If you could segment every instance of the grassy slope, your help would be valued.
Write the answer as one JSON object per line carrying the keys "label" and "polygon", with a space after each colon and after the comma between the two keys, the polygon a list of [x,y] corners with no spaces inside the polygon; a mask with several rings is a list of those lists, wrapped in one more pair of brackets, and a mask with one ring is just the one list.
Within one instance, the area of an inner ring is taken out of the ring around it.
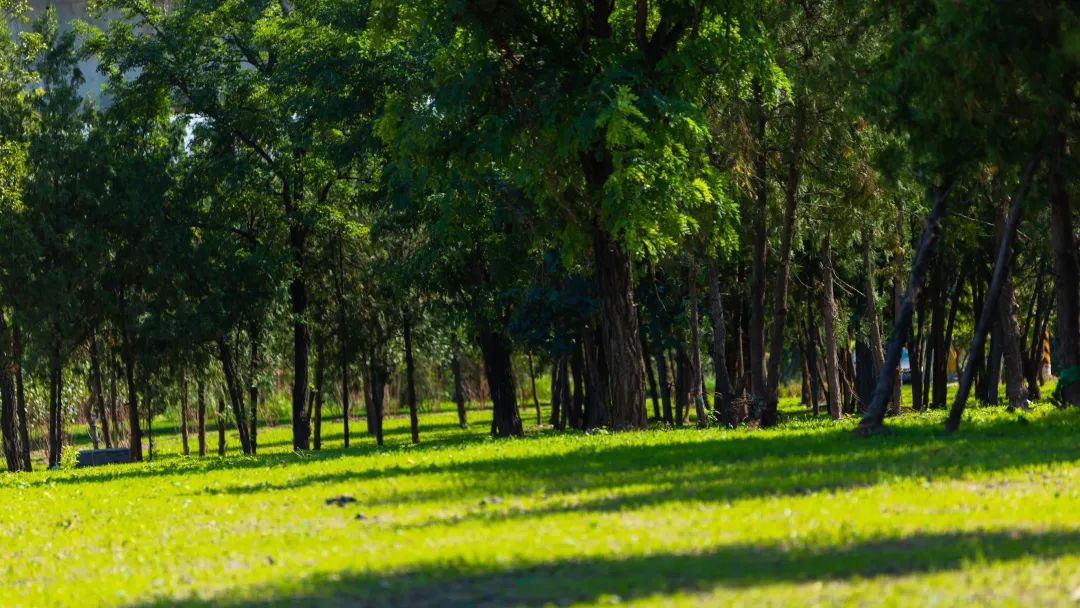
{"label": "grassy slope", "polygon": [[[323,453],[288,454],[288,429],[279,427],[260,434],[268,455],[204,459],[167,456],[149,464],[0,476],[0,603],[6,606],[171,604],[182,598],[194,606],[262,603],[294,605],[520,605],[629,603],[747,605],[971,605],[1068,605],[1080,582],[1080,413],[1041,407],[1022,421],[999,410],[974,410],[961,435],[940,433],[941,414],[904,416],[885,435],[859,440],[847,432],[854,424],[807,420],[798,415],[776,431],[669,430],[614,435],[534,434],[525,440],[495,441],[485,438],[486,420],[479,411],[469,431],[457,430],[452,413],[425,416],[421,447],[407,446],[407,420],[392,420],[391,446],[378,451],[365,436],[360,447],[342,451],[337,423]],[[324,504],[327,498],[348,494],[359,502],[340,507]],[[177,439],[161,437],[160,452],[177,451]]]}

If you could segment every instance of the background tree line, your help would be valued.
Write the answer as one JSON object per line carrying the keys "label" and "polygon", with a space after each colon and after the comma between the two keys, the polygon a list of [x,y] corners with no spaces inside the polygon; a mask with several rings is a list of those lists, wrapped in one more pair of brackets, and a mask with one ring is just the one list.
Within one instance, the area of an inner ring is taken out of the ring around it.
{"label": "background tree line", "polygon": [[[634,430],[649,424],[778,424],[780,392],[793,383],[814,415],[864,415],[860,429],[870,432],[903,409],[945,408],[951,360],[961,383],[949,425],[955,429],[969,394],[994,404],[1003,381],[1008,407],[1023,408],[1039,395],[1050,357],[1060,375],[1058,401],[1080,404],[1080,334],[1075,199],[1080,20],[1070,3],[771,1],[512,2],[189,0],[102,0],[93,7],[110,20],[104,29],[58,24],[55,16],[3,0],[7,22],[25,24],[0,38],[0,341],[3,444],[9,470],[28,469],[35,438],[44,432],[50,466],[58,465],[69,424],[87,422],[96,445],[128,445],[135,460],[151,455],[154,415],[178,413],[186,442],[190,424],[204,454],[207,421],[236,428],[244,453],[257,453],[259,427],[268,417],[291,423],[294,449],[318,449],[330,402],[345,428],[362,413],[366,432],[380,443],[387,396],[411,415],[413,441],[419,441],[419,401],[452,401],[467,424],[466,402],[492,402],[494,436],[522,435],[524,418],[559,428]],[[90,57],[109,81],[105,91],[84,97],[79,62]],[[902,404],[898,363],[908,352],[912,402]],[[544,421],[539,397],[552,401]]]}

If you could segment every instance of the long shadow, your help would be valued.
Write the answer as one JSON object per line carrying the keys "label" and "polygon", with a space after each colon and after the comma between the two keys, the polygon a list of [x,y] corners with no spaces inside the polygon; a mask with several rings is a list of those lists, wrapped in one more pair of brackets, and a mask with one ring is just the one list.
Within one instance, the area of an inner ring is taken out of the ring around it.
{"label": "long shadow", "polygon": [[[614,597],[626,600],[676,593],[706,592],[717,588],[744,589],[767,584],[849,580],[856,577],[899,576],[960,569],[972,563],[1003,563],[1023,558],[1054,559],[1080,552],[1080,533],[1072,531],[1040,532],[1016,531],[976,531],[960,533],[916,535],[881,539],[839,546],[788,547],[772,544],[741,544],[720,546],[698,553],[663,553],[623,558],[605,556],[551,561],[530,566],[466,570],[437,565],[396,572],[339,572],[332,576],[286,577],[270,586],[232,590],[229,594],[206,600],[179,601],[165,597],[149,600],[136,606],[406,606],[431,607],[512,605],[534,607],[594,601]],[[1063,603],[1070,590],[1061,588]]]}

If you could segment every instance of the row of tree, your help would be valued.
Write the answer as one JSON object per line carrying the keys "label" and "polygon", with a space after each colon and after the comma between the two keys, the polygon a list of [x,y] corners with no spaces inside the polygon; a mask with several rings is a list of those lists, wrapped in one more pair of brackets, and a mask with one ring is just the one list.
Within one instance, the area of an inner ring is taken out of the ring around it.
{"label": "row of tree", "polygon": [[[954,429],[972,386],[983,401],[995,401],[1002,373],[1010,407],[1022,408],[1039,391],[1051,334],[1063,401],[1080,403],[1080,332],[1075,205],[1080,16],[1068,2],[988,3],[975,0],[868,4],[846,0],[514,2],[190,0],[166,3],[108,0],[98,7],[108,26],[64,28],[48,10],[17,36],[0,37],[0,279],[3,434],[9,469],[29,468],[28,408],[46,410],[50,466],[59,462],[69,401],[86,395],[80,417],[96,422],[108,440],[124,424],[136,460],[155,414],[189,390],[221,392],[245,453],[257,451],[260,401],[287,377],[294,449],[318,448],[325,385],[340,381],[347,443],[351,387],[362,387],[368,430],[381,442],[387,381],[402,366],[414,441],[418,439],[415,349],[450,368],[447,383],[465,421],[461,361],[476,357],[493,406],[493,435],[521,435],[520,367],[551,369],[552,424],[557,427],[639,429],[652,417],[670,423],[777,425],[782,385],[800,375],[804,402],[833,416],[863,412],[862,430],[871,432],[902,407],[945,407],[950,360],[957,359],[961,384],[950,423]],[[85,97],[79,64],[90,59],[108,79],[106,91]],[[899,362],[909,353],[913,404],[901,404]],[[2,0],[10,20],[25,16],[24,7]],[[87,389],[69,387],[71,374],[85,373]]]}

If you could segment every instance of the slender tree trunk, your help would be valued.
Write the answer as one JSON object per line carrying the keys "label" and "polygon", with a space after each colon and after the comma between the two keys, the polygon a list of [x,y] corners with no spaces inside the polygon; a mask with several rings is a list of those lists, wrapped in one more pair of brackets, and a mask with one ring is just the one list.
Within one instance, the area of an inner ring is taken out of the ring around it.
{"label": "slender tree trunk", "polygon": [[129,448],[132,460],[137,462],[142,460],[142,440],[138,410],[138,394],[135,376],[135,368],[134,355],[131,351],[130,340],[125,337],[124,352],[124,362],[127,386],[128,402],[129,438]]}
{"label": "slender tree trunk", "polygon": [[[467,428],[467,419],[466,402],[463,387],[459,348],[456,333],[453,338],[451,360],[451,368],[453,377],[454,389],[454,398],[457,408],[459,424],[462,429]],[[539,406],[537,404],[537,424],[541,425],[541,416]]]}
{"label": "slender tree trunk", "polygon": [[[997,314],[997,307],[1013,253],[1013,246],[1020,221],[1023,201],[1039,163],[1037,159],[1029,162],[1022,178],[1020,188],[1014,197],[1005,224],[997,251],[991,283],[968,352],[974,353],[981,352],[990,325]],[[947,431],[955,432],[959,427],[971,386],[974,367],[969,360],[962,373],[957,393],[945,425]]]}
{"label": "slender tree trunk", "polygon": [[820,401],[822,389],[822,377],[820,371],[820,362],[818,359],[818,333],[815,325],[808,325],[807,330],[808,335],[809,357],[808,365],[811,379],[811,399],[812,413],[815,418],[820,415]]}
{"label": "slender tree trunk", "polygon": [[[244,396],[230,347],[225,339],[219,339],[218,344],[219,358],[221,363],[229,400],[232,406],[233,414],[241,444],[242,452],[246,454],[252,454],[248,425],[245,413]],[[302,411],[307,411],[306,404]]]}
{"label": "slender tree trunk", "polygon": [[[894,260],[894,266],[892,308],[893,325],[898,325],[901,311],[901,306],[904,294],[901,278],[903,270],[904,258],[902,243],[904,243],[904,206],[903,199],[899,198],[896,222],[897,255]],[[890,409],[895,415],[899,415],[902,411],[903,402],[902,397],[902,384],[901,371],[898,366],[894,374],[892,400],[890,404]],[[882,339],[882,365],[884,365],[884,343]],[[910,363],[910,349],[909,351],[909,365]]]}
{"label": "slender tree trunk", "polygon": [[114,352],[107,351],[107,358],[109,373],[109,398],[108,407],[114,435],[114,444],[118,445],[122,438],[118,402],[118,367],[115,354]]}
{"label": "slender tree trunk", "polygon": [[[883,344],[878,314],[876,294],[875,265],[871,245],[872,235],[868,226],[862,229],[863,261],[866,274],[866,302],[865,315],[867,322],[868,346],[872,360],[872,364],[871,388],[879,374],[884,361]],[[894,401],[890,413],[894,415],[899,414],[899,401]]]}
{"label": "slender tree trunk", "polygon": [[609,393],[607,380],[608,374],[605,365],[605,357],[603,351],[603,346],[598,339],[598,334],[602,333],[590,325],[586,325],[582,331],[583,343],[585,354],[585,373],[587,381],[587,393],[584,423],[586,429],[600,428],[606,423],[609,399]]}
{"label": "slender tree trunk", "polygon": [[207,454],[206,429],[206,409],[205,386],[203,380],[199,379],[197,382],[197,432],[199,456],[204,458]]}
{"label": "slender tree trunk", "polygon": [[406,395],[410,414],[410,424],[412,443],[419,444],[419,436],[418,415],[414,379],[415,369],[412,346],[412,323],[411,318],[407,313],[404,317],[404,324],[403,329],[405,353],[407,391]]}
{"label": "slender tree trunk", "polygon": [[[1056,311],[1057,326],[1055,334],[1058,342],[1057,350],[1061,371],[1080,365],[1080,270],[1077,263],[1077,246],[1073,220],[1073,211],[1066,179],[1066,138],[1064,132],[1057,131],[1051,149],[1049,167],[1050,231],[1054,262]],[[1062,391],[1063,401],[1080,406],[1080,381]]]}
{"label": "slender tree trunk", "polygon": [[674,415],[672,407],[671,392],[671,383],[669,375],[669,368],[665,354],[662,350],[657,358],[657,360],[663,411],[663,421],[669,425],[674,424]]}
{"label": "slender tree trunk", "polygon": [[[1019,312],[1012,279],[1013,257],[1010,253],[1006,261],[998,304],[998,320],[1004,363],[1004,376],[1008,401],[1010,410],[1021,409],[1028,409],[1028,404],[1023,367],[1022,340],[1018,319]],[[999,248],[1007,230],[1008,214],[1007,206],[1004,201],[997,206],[997,216],[998,229],[997,244]]]}
{"label": "slender tree trunk", "polygon": [[688,396],[694,405],[698,428],[705,428],[708,423],[703,396],[700,333],[700,327],[697,276],[697,264],[695,259],[691,258],[688,274],[690,339],[689,370],[690,379]]}
{"label": "slender tree trunk", "polygon": [[536,387],[535,369],[533,363],[533,359],[531,351],[527,353],[528,368],[531,386],[532,398],[534,405],[538,427],[542,424],[542,413]]}
{"label": "slender tree trunk", "polygon": [[[343,351],[341,361],[341,387],[343,419],[343,426],[346,437],[349,435],[349,422],[351,415],[350,393],[349,382],[350,384],[349,363],[347,357],[344,353],[345,344],[341,344]],[[316,435],[321,434],[322,404],[321,394],[316,403]],[[344,445],[348,448],[348,439]],[[317,439],[317,441],[321,444],[321,439]],[[319,379],[317,379],[317,384],[320,384]]]}
{"label": "slender tree trunk", "polygon": [[148,389],[144,394],[144,401],[146,408],[146,427],[147,449],[147,457],[148,461],[153,461],[153,435],[152,431],[153,413],[153,401],[152,401],[150,392]]}
{"label": "slender tree trunk", "polygon": [[734,396],[734,391],[728,372],[726,358],[726,343],[727,339],[723,303],[719,283],[719,270],[715,258],[710,258],[708,272],[710,304],[710,313],[713,327],[712,346],[711,352],[715,382],[714,404],[719,416],[720,424],[730,427],[737,425],[738,421],[733,402]]}
{"label": "slender tree trunk", "polygon": [[910,332],[913,310],[919,299],[924,274],[932,259],[934,246],[937,240],[940,225],[946,214],[946,201],[954,182],[950,177],[943,186],[936,188],[933,207],[926,219],[926,224],[920,240],[908,285],[897,322],[893,329],[886,354],[884,366],[878,380],[873,399],[855,432],[865,434],[882,427],[888,401],[893,389],[892,384],[902,353],[903,342]]}
{"label": "slender tree trunk", "polygon": [[260,353],[259,349],[260,337],[260,329],[256,326],[252,326],[250,333],[250,370],[248,403],[250,411],[249,430],[249,437],[251,454],[256,454],[258,447],[258,413],[259,397],[258,380],[260,369]]}
{"label": "slender tree trunk", "polygon": [[940,256],[933,272],[933,288],[934,298],[931,313],[931,328],[932,360],[931,365],[932,391],[931,408],[942,409],[946,408],[947,394],[947,363],[948,357],[945,331],[948,296],[945,280],[944,256]]}
{"label": "slender tree trunk", "polygon": [[[315,381],[313,415],[314,419],[313,438],[313,450],[321,451],[321,435],[325,388],[325,338],[320,335],[316,339]],[[344,447],[348,448],[350,444],[349,413],[348,403],[343,403],[343,425]],[[346,384],[343,380],[343,389]]]}
{"label": "slender tree trunk", "polygon": [[180,388],[181,420],[182,452],[186,456],[190,454],[189,437],[189,413],[188,390],[185,371],[181,368],[180,375]]}
{"label": "slender tree trunk", "polygon": [[90,378],[92,386],[91,396],[94,407],[101,422],[102,434],[106,448],[113,448],[112,431],[106,407],[97,339],[96,335],[92,334],[89,341],[90,369]]}
{"label": "slender tree trunk", "polygon": [[4,314],[0,310],[0,339],[3,345],[0,349],[0,430],[2,434],[3,449],[6,461],[7,470],[13,472],[22,469],[22,464],[19,448],[19,439],[16,423],[15,373],[17,362],[15,361],[12,334],[8,329]]}
{"label": "slender tree trunk", "polygon": [[32,470],[32,465],[28,427],[28,420],[24,387],[22,366],[23,358],[23,347],[21,331],[17,323],[12,322],[12,342],[14,354],[16,393],[16,411],[18,418],[18,429],[20,453],[22,470],[28,472]]}
{"label": "slender tree trunk", "polygon": [[573,395],[570,399],[569,414],[569,420],[572,428],[581,430],[585,429],[585,403],[584,374],[585,364],[582,340],[579,339],[571,356],[570,365],[573,376]]}
{"label": "slender tree trunk", "polygon": [[571,394],[569,368],[569,356],[565,353],[558,358],[557,371],[559,379],[558,385],[560,409],[556,414],[553,421],[553,425],[555,429],[561,431],[565,430],[568,417],[567,412],[571,406]]}
{"label": "slender tree trunk", "polygon": [[217,400],[218,404],[217,408],[218,442],[218,452],[219,456],[224,456],[226,453],[226,411],[224,397],[219,395]]}
{"label": "slender tree trunk", "polygon": [[653,406],[653,418],[659,421],[662,417],[660,406],[659,393],[657,385],[656,377],[652,363],[651,349],[647,340],[647,334],[644,330],[640,330],[642,341],[642,350],[650,398]]}
{"label": "slender tree trunk", "polygon": [[552,365],[551,378],[552,378],[551,387],[551,407],[549,423],[553,428],[557,428],[561,416],[562,400],[562,392],[560,384],[563,381],[560,372],[558,359]]}
{"label": "slender tree trunk", "polygon": [[63,434],[63,365],[58,346],[54,350],[50,358],[50,396],[49,457],[48,464],[49,468],[59,467],[62,456]]}
{"label": "slender tree trunk", "polygon": [[839,419],[842,414],[842,394],[839,375],[839,364],[837,352],[837,337],[835,329],[837,314],[837,307],[834,297],[832,252],[830,235],[826,235],[823,241],[821,254],[822,264],[823,307],[822,309],[826,360],[827,380],[829,386],[828,401],[828,411],[833,419]]}
{"label": "slender tree trunk", "polygon": [[751,276],[749,288],[749,341],[752,409],[757,412],[768,400],[765,372],[765,331],[766,249],[767,243],[766,218],[768,203],[767,163],[765,138],[767,123],[761,84],[756,79],[753,84],[755,103],[759,113],[755,136],[758,148],[754,164],[754,184],[756,200],[752,213],[751,226]]}

